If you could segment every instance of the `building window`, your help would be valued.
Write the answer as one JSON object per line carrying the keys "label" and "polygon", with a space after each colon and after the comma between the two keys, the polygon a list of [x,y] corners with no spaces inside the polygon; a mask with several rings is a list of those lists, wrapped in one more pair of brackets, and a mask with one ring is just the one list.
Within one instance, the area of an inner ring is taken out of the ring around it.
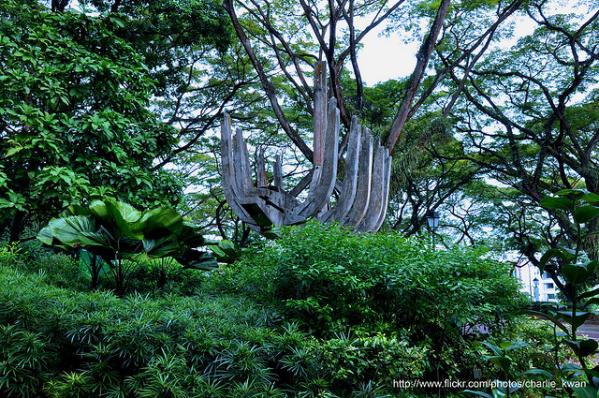
{"label": "building window", "polygon": [[546,279],[550,279],[551,277],[551,276],[548,272],[544,271],[542,274],[542,278]]}
{"label": "building window", "polygon": [[547,300],[554,300],[555,298],[555,294],[551,293],[549,294],[547,294]]}
{"label": "building window", "polygon": [[552,283],[546,283],[544,284],[545,288],[546,289],[554,289],[554,284]]}

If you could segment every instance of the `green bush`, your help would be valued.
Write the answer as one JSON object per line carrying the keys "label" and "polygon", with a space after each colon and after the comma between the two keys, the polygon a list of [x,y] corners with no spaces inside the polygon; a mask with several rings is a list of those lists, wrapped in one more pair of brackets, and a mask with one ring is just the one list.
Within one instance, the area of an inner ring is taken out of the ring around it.
{"label": "green bush", "polygon": [[[506,337],[530,341],[529,349],[518,351],[515,366],[541,366],[547,357],[538,354],[551,336],[513,314],[524,299],[517,293],[518,285],[509,275],[507,266],[485,258],[483,252],[472,249],[433,252],[421,241],[402,238],[396,234],[356,235],[338,227],[309,224],[302,228],[285,229],[280,239],[249,250],[240,261],[207,274],[153,261],[138,263],[131,273],[130,292],[120,300],[109,289],[88,293],[86,268],[71,257],[35,250],[0,249],[0,345],[0,396],[15,397],[270,397],[404,397],[427,396],[428,392],[402,392],[392,387],[395,379],[469,378],[474,367],[485,369],[478,336],[462,332],[478,322],[489,326],[491,340]],[[167,284],[158,288],[163,272],[167,273]]]}
{"label": "green bush", "polygon": [[[18,249],[6,247],[0,247],[0,266],[8,266],[43,277],[45,282],[54,286],[82,292],[90,290],[90,271],[83,255],[79,256],[68,255],[60,253],[56,254],[46,249],[35,246]],[[136,293],[158,295],[174,294],[186,296],[193,295],[201,286],[206,277],[204,272],[200,270],[182,267],[177,263],[168,259],[152,259],[140,257],[134,260],[123,262],[128,269],[128,282],[125,289],[125,293],[130,294]],[[107,267],[99,276],[98,290],[113,290],[114,285],[110,271]]]}
{"label": "green bush", "polygon": [[[473,349],[461,331],[474,325],[485,325],[492,333],[513,319],[527,301],[519,292],[518,282],[510,274],[508,265],[485,257],[485,252],[479,249],[459,248],[443,251],[433,251],[425,242],[415,239],[406,239],[395,233],[355,234],[341,227],[309,222],[305,227],[284,229],[280,239],[244,256],[240,262],[213,275],[212,286],[225,292],[244,293],[260,301],[274,305],[289,319],[300,323],[308,333],[325,339],[350,330],[372,336],[379,332],[388,336],[398,330],[404,330],[413,345],[421,345],[430,348],[432,362],[447,374],[453,375],[466,358],[464,354]],[[273,286],[263,286],[271,279]]]}
{"label": "green bush", "polygon": [[[161,355],[181,355],[188,365],[194,364],[198,367],[195,372],[207,371],[223,353],[242,343],[253,344],[263,343],[271,333],[269,327],[274,316],[270,310],[251,305],[247,299],[224,296],[218,298],[169,296],[158,299],[135,295],[120,300],[108,292],[80,293],[49,286],[41,276],[27,275],[8,267],[0,267],[0,326],[0,337],[3,348],[0,352],[0,396],[19,397],[38,396],[43,385],[53,396],[99,396],[100,392],[118,389],[127,390],[133,377],[148,370]],[[243,374],[243,378],[229,377],[233,381],[259,380],[265,382],[261,368],[265,361],[266,354],[261,353],[256,360],[260,372]]]}
{"label": "green bush", "polygon": [[[552,344],[553,340],[553,329],[545,321],[536,319],[518,319],[507,329],[500,335],[489,338],[487,342],[499,346],[506,343],[517,344],[519,348],[510,352],[510,374],[515,380],[525,372],[532,368],[541,369],[548,369],[555,365],[554,356],[557,354],[561,363],[566,360],[567,348],[562,346],[556,353]],[[484,370],[482,378],[489,379],[497,378],[496,369],[491,366],[485,365],[483,361],[480,368]],[[490,351],[482,346],[479,346],[476,352],[479,359]]]}
{"label": "green bush", "polygon": [[[20,260],[18,255],[10,256],[13,261],[0,267],[0,397],[31,397],[46,396],[59,398],[86,397],[283,397],[289,394],[300,396],[348,396],[362,392],[389,391],[393,378],[417,376],[426,367],[426,348],[410,346],[407,338],[363,335],[338,336],[324,341],[308,335],[295,324],[287,324],[273,308],[239,295],[204,293],[186,297],[170,294],[157,296],[133,294],[119,299],[110,291],[85,292],[56,287],[48,283],[52,278]],[[61,264],[69,258],[60,255],[48,255],[44,264],[49,267],[54,261]]]}

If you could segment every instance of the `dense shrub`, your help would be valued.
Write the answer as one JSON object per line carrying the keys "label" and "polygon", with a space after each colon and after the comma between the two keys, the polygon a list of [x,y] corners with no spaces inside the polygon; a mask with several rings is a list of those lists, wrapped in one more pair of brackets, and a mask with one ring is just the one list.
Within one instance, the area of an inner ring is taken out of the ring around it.
{"label": "dense shrub", "polygon": [[[303,228],[285,229],[280,239],[252,249],[237,263],[208,274],[154,262],[137,264],[131,275],[129,294],[120,300],[102,282],[104,290],[88,292],[86,271],[76,259],[37,250],[0,250],[0,396],[15,397],[280,397],[410,397],[430,394],[395,390],[392,381],[402,379],[471,378],[473,368],[487,369],[478,335],[464,333],[483,323],[489,329],[491,342],[503,337],[527,340],[533,344],[517,353],[515,367],[542,366],[548,358],[538,354],[551,336],[513,314],[523,300],[505,265],[485,258],[482,252],[472,249],[433,252],[422,242],[392,234],[356,235],[338,227],[309,224]],[[158,287],[165,272],[170,282]]]}
{"label": "dense shrub", "polygon": [[[506,329],[500,335],[489,338],[487,342],[499,346],[503,344],[516,344],[519,348],[510,352],[509,355],[511,360],[510,373],[514,380],[519,379],[523,373],[532,368],[541,369],[549,369],[556,365],[554,356],[557,354],[561,363],[571,359],[564,357],[568,353],[566,347],[562,347],[556,352],[553,346],[554,336],[553,328],[542,319],[530,320],[521,318],[512,323],[511,327]],[[488,379],[493,379],[497,377],[497,369],[488,365],[483,367],[483,378]],[[489,350],[482,346],[479,348],[479,354],[489,354]]]}
{"label": "dense shrub", "polygon": [[[189,368],[196,369],[191,373],[219,375],[223,369],[229,369],[228,378],[234,382],[244,382],[249,379],[263,386],[270,384],[274,379],[264,376],[264,365],[268,360],[268,352],[259,352],[254,360],[255,365],[241,375],[226,367],[220,358],[228,352],[233,352],[243,345],[252,346],[265,343],[272,331],[268,328],[274,315],[270,310],[251,305],[247,299],[222,296],[218,298],[169,296],[159,299],[136,295],[121,300],[106,292],[79,293],[49,286],[42,277],[26,275],[7,267],[0,267],[0,335],[0,346],[5,347],[0,352],[0,396],[20,397],[35,396],[44,388],[54,396],[66,397],[81,396],[99,396],[102,392],[121,390],[132,394],[137,381],[146,379],[152,368],[160,366],[161,357],[185,362],[185,373],[190,373]],[[157,387],[144,381],[142,390]],[[148,396],[136,393],[130,396]],[[175,384],[185,383],[183,379]]]}
{"label": "dense shrub", "polygon": [[[432,360],[447,373],[455,372],[471,348],[463,331],[482,324],[491,332],[498,330],[512,319],[525,302],[525,298],[518,292],[518,283],[509,273],[509,266],[485,257],[480,249],[457,248],[434,252],[425,242],[415,239],[406,239],[395,233],[358,235],[340,227],[311,223],[302,228],[290,228],[283,231],[280,239],[259,250],[249,253],[237,264],[214,276],[213,285],[229,292],[242,292],[262,301],[276,305],[287,318],[299,322],[309,334],[325,338],[350,329],[375,334],[379,332],[388,334],[398,330],[405,330],[413,344],[423,344],[430,347]],[[271,279],[273,286],[263,286]]]}
{"label": "dense shrub", "polygon": [[[47,249],[39,247],[39,243],[17,249],[6,246],[0,249],[0,264],[8,265],[17,269],[42,276],[45,282],[54,286],[82,292],[90,290],[91,275],[84,253],[80,256],[53,253]],[[170,259],[152,259],[141,257],[134,260],[125,261],[124,265],[128,270],[127,283],[124,291],[129,294],[133,293],[159,295],[174,294],[187,296],[193,295],[205,279],[205,273],[200,270],[180,267],[181,265]],[[100,273],[98,284],[99,290],[114,290],[114,281],[109,269],[105,267]]]}
{"label": "dense shrub", "polygon": [[[283,397],[287,394],[302,396],[348,396],[354,393],[389,390],[393,378],[421,376],[426,363],[426,348],[410,346],[402,337],[354,335],[319,340],[301,331],[297,325],[285,323],[273,308],[255,303],[249,298],[224,294],[216,296],[207,292],[192,296],[164,295],[156,296],[134,294],[121,299],[109,291],[79,292],[50,285],[48,275],[22,263],[18,255],[4,253],[0,259],[0,396],[15,397],[47,396],[60,398],[83,397]],[[44,264],[49,267],[54,261],[59,264],[66,261],[64,256],[48,255]]]}

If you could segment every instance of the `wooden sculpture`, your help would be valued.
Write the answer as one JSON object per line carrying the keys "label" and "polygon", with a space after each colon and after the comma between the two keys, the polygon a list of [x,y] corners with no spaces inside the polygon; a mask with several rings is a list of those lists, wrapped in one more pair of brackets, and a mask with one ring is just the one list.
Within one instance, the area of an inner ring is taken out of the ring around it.
{"label": "wooden sculpture", "polygon": [[[266,172],[266,165],[263,152],[258,153],[256,164],[256,181],[254,185],[247,146],[239,128],[233,137],[230,116],[225,114],[221,130],[222,168],[222,182],[226,199],[237,216],[252,228],[265,233],[273,226],[300,224],[313,217],[326,222],[335,221],[361,232],[374,232],[380,228],[386,215],[392,159],[387,149],[374,139],[370,130],[360,125],[356,118],[352,118],[346,155],[343,181],[336,183],[339,160],[339,142],[340,118],[335,98],[327,99],[326,64],[322,62],[317,64],[315,71],[314,114],[313,167],[308,176],[289,192],[283,188],[283,172],[281,156],[277,156],[273,169],[273,182],[269,183]],[[309,180],[309,192],[304,200],[297,198],[307,186]],[[336,199],[335,205],[331,206],[332,198],[335,193]]]}

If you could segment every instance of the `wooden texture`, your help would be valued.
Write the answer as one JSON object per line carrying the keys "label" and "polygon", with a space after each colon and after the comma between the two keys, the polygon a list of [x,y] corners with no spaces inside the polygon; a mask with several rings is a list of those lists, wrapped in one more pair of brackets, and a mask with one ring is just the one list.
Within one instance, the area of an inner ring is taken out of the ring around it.
{"label": "wooden texture", "polygon": [[[346,154],[343,160],[343,181],[338,181],[339,157],[340,113],[334,97],[327,100],[326,64],[320,61],[315,68],[313,167],[289,193],[284,189],[282,155],[278,154],[273,164],[272,185],[268,182],[264,152],[260,149],[256,155],[256,183],[253,182],[248,149],[240,129],[233,138],[231,131],[231,119],[226,114],[221,130],[222,180],[225,196],[234,213],[252,228],[265,234],[272,226],[300,224],[311,218],[316,218],[324,222],[338,222],[361,232],[374,232],[382,227],[387,210],[392,160],[389,151],[376,140],[368,129],[360,125],[356,117],[352,118]],[[306,198],[301,201],[297,198],[309,186]],[[336,189],[338,194],[336,201],[331,200]]]}
{"label": "wooden texture", "polygon": [[338,199],[335,207],[322,214],[320,219],[325,222],[331,220],[337,220],[346,216],[354,201],[357,193],[358,166],[358,162],[361,145],[362,130],[355,116],[352,119],[349,135],[348,148],[346,155],[344,179],[340,186]]}
{"label": "wooden texture", "polygon": [[365,215],[369,205],[370,197],[372,171],[373,149],[373,138],[367,129],[362,128],[362,137],[360,155],[358,162],[358,169],[357,190],[356,197],[347,213],[338,220],[341,224],[351,226],[357,226]]}
{"label": "wooden texture", "polygon": [[327,204],[334,189],[337,175],[338,153],[340,121],[339,111],[336,105],[336,99],[330,98],[328,106],[328,114],[326,120],[326,124],[323,149],[326,154],[319,172],[314,174],[313,181],[307,198],[294,212],[301,218],[306,218],[316,214]]}

